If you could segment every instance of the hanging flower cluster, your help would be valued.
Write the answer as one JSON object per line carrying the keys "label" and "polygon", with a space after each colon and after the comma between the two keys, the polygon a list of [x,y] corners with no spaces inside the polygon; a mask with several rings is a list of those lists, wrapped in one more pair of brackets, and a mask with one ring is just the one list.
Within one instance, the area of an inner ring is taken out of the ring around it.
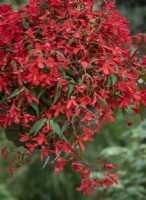
{"label": "hanging flower cluster", "polygon": [[[0,118],[0,126],[4,128],[7,138],[12,141],[18,146],[24,146],[24,152],[10,151],[16,153],[13,165],[9,170],[11,173],[17,168],[27,163],[25,156],[30,156],[39,151],[41,161],[45,161],[45,163],[55,164],[55,172],[57,173],[63,169],[67,162],[72,162],[72,169],[79,173],[82,179],[81,185],[77,190],[83,190],[85,195],[89,194],[90,190],[94,190],[96,186],[101,187],[108,187],[112,184],[117,183],[118,174],[111,174],[108,172],[115,167],[111,164],[102,163],[96,162],[93,167],[91,164],[81,161],[79,151],[84,151],[86,141],[92,141],[94,134],[100,131],[102,124],[115,121],[113,114],[114,110],[121,109],[128,123],[129,123],[126,110],[130,107],[136,113],[141,113],[142,107],[146,106],[146,90],[144,87],[146,72],[146,57],[140,55],[140,46],[146,39],[142,34],[135,36],[130,36],[130,31],[127,27],[129,23],[114,8],[114,3],[109,3],[105,1],[101,8],[98,1],[84,0],[30,0],[28,4],[18,10],[14,10],[8,5],[0,6]],[[92,178],[92,172],[96,169],[99,164],[104,174],[102,179]],[[2,149],[3,156],[7,158],[7,149],[3,144]],[[15,126],[18,131],[9,131]]]}

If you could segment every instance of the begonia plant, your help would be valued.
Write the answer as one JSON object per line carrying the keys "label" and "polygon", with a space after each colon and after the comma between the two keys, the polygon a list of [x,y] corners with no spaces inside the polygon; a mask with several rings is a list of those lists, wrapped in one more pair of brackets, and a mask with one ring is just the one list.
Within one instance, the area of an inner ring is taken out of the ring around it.
{"label": "begonia plant", "polygon": [[[16,145],[16,149],[9,149],[5,144],[1,147],[4,158],[9,159],[10,154],[15,154],[13,161],[9,170],[12,174],[15,169],[32,162],[32,156],[39,153],[41,162],[44,162],[44,167],[48,164],[54,165],[55,173],[57,173],[63,169],[67,162],[71,163],[72,169],[81,175],[81,186],[76,189],[80,191],[83,190],[85,195],[90,194],[90,190],[94,190],[96,186],[109,188],[111,184],[117,183],[118,173],[110,173],[114,167],[111,163],[107,163],[103,160],[98,160],[93,163],[87,162],[79,153],[85,149],[85,143],[93,140],[94,134],[99,133],[102,127],[102,124],[117,121],[113,114],[117,109],[121,110],[128,124],[132,125],[128,120],[127,109],[131,108],[135,114],[139,114],[142,116],[143,109],[146,104],[146,90],[144,86],[146,74],[146,56],[140,55],[140,50],[146,40],[146,38],[142,33],[132,37],[128,27],[129,23],[115,8],[114,2],[103,1],[102,7],[99,1],[85,0],[30,0],[27,5],[15,10],[9,5],[5,4],[0,7],[0,107],[0,126],[4,129],[6,137]],[[102,172],[102,176],[98,179],[92,177],[92,171],[99,171],[100,168]],[[19,146],[23,146],[23,150],[20,151]]]}

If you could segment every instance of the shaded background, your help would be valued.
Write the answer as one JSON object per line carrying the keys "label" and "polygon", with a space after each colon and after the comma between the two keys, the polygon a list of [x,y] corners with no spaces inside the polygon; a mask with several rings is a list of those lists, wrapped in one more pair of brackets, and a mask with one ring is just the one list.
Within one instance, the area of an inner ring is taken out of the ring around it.
{"label": "shaded background", "polygon": [[[42,170],[42,165],[37,157],[36,160],[32,165],[24,167],[16,171],[13,178],[9,176],[7,163],[2,158],[0,161],[0,200],[77,200],[142,200],[146,200],[146,118],[142,123],[139,116],[134,115],[129,112],[129,120],[135,124],[129,128],[123,118],[121,111],[115,114],[117,119],[116,123],[111,123],[105,126],[100,133],[95,136],[93,143],[87,144],[87,148],[84,154],[90,162],[94,162],[100,158],[105,157],[108,163],[113,163],[116,167],[116,172],[120,172],[119,184],[111,187],[110,189],[99,189],[92,193],[91,197],[84,197],[81,192],[78,192],[74,189],[80,185],[80,180],[77,174],[72,172],[71,168],[67,165],[64,171],[56,175],[53,172],[53,166],[46,166],[46,168]],[[130,22],[131,34],[134,34],[146,31],[146,0],[117,0],[117,8]],[[14,145],[6,140],[3,132],[0,137],[0,145],[5,144],[12,146]],[[27,3],[27,0],[14,0],[14,8],[17,8],[22,5]],[[13,1],[7,0],[0,0],[0,4],[6,3],[10,3]],[[94,173],[93,176],[98,177],[99,173]]]}

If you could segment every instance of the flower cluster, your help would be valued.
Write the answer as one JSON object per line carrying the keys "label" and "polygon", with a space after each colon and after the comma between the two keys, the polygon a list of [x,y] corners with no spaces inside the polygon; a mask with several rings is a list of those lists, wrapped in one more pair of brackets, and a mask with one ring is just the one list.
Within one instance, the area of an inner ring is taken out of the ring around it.
{"label": "flower cluster", "polygon": [[[108,170],[112,170],[114,166],[103,163],[102,168],[107,169],[104,173],[104,178],[101,180],[90,178],[94,169],[86,163],[80,162],[80,156],[77,152],[85,150],[85,141],[92,141],[94,134],[100,131],[102,124],[115,121],[113,116],[114,110],[121,109],[128,123],[127,113],[126,111],[129,106],[136,113],[140,113],[143,106],[146,106],[146,90],[144,86],[146,71],[146,57],[140,55],[140,49],[141,43],[145,42],[145,37],[141,34],[134,36],[130,36],[130,31],[127,27],[129,23],[114,8],[114,3],[109,3],[105,1],[101,8],[98,1],[84,0],[30,0],[28,4],[18,10],[14,10],[8,5],[4,5],[0,7],[0,102],[0,126],[3,127],[8,138],[13,141],[18,140],[17,146],[25,146],[24,154],[32,155],[39,151],[41,161],[46,159],[47,163],[56,163],[55,168],[56,173],[63,169],[67,161],[72,162],[72,168],[81,175],[82,184],[77,190],[84,190],[85,195],[90,193],[90,189],[94,190],[95,186],[104,187],[118,182],[116,180],[118,174],[109,174]],[[21,131],[12,133],[10,138],[9,130],[14,124],[21,128]],[[2,149],[4,157],[7,158],[6,148],[3,144]],[[23,153],[18,152],[17,159],[23,155]],[[50,162],[50,155],[55,159]],[[13,168],[20,167],[16,163]]]}

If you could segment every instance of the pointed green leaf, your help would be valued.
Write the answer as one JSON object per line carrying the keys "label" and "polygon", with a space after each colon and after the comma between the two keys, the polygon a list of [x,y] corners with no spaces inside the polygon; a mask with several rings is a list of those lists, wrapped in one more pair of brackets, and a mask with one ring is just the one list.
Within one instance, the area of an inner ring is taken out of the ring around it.
{"label": "pointed green leaf", "polygon": [[108,76],[107,89],[109,89],[112,84],[111,79],[111,78],[112,77]]}
{"label": "pointed green leaf", "polygon": [[17,51],[10,48],[6,48],[5,51],[10,52],[15,52]]}
{"label": "pointed green leaf", "polygon": [[0,104],[3,104],[6,99],[7,99],[7,95],[4,95],[0,101]]}
{"label": "pointed green leaf", "polygon": [[14,92],[13,92],[5,99],[9,99],[14,97],[21,93],[21,92],[25,90],[25,87],[23,87],[19,90],[20,89],[15,89]]}
{"label": "pointed green leaf", "polygon": [[29,23],[28,22],[24,22],[22,26],[26,29],[29,30],[30,28]]}
{"label": "pointed green leaf", "polygon": [[61,90],[59,90],[61,89],[57,90],[54,98],[53,104],[55,104],[60,96],[61,94]]}
{"label": "pointed green leaf", "polygon": [[17,65],[17,64],[15,60],[12,60],[11,63],[16,69]]}
{"label": "pointed green leaf", "polygon": [[15,50],[10,48],[6,48],[5,51],[15,53],[17,51]]}
{"label": "pointed green leaf", "polygon": [[64,125],[63,125],[61,133],[62,132],[63,133],[68,127],[70,124],[70,122],[69,121],[65,121]]}
{"label": "pointed green leaf", "polygon": [[[42,89],[40,93],[39,93],[37,98],[39,99],[42,95],[43,94],[45,93],[46,89],[45,87],[44,89]],[[39,88],[39,90],[40,90],[40,89]]]}
{"label": "pointed green leaf", "polygon": [[83,81],[85,76],[89,77],[91,80],[92,81],[93,81],[92,77],[87,73],[85,73],[82,77],[82,83]]}
{"label": "pointed green leaf", "polygon": [[63,67],[62,66],[58,66],[59,71],[61,72],[64,77],[66,77],[66,73]]}
{"label": "pointed green leaf", "polygon": [[75,86],[76,85],[70,84],[69,87],[68,98],[68,100],[70,96]]}
{"label": "pointed green leaf", "polygon": [[33,49],[33,45],[31,44],[30,43],[27,47],[29,52],[30,51]]}
{"label": "pointed green leaf", "polygon": [[36,122],[32,127],[29,132],[29,134],[35,133],[35,134],[39,133],[37,132],[40,131],[44,125],[44,123],[46,119],[47,118],[42,118]]}
{"label": "pointed green leaf", "polygon": [[95,12],[99,10],[100,9],[98,4],[96,3],[95,2],[92,8],[92,12]]}
{"label": "pointed green leaf", "polygon": [[65,136],[63,135],[59,125],[56,123],[55,124],[53,120],[50,120],[50,125],[52,128],[54,133],[55,133],[61,138],[67,142],[67,140]]}
{"label": "pointed green leaf", "polygon": [[137,49],[138,48],[136,48],[133,46],[131,46],[131,49],[130,56],[133,56],[135,53]]}
{"label": "pointed green leaf", "polygon": [[34,100],[30,106],[35,110],[35,111],[37,115],[38,118],[39,116],[39,109],[38,105]]}
{"label": "pointed green leaf", "polygon": [[113,73],[113,74],[110,75],[112,84],[113,86],[117,81],[117,75]]}
{"label": "pointed green leaf", "polygon": [[56,49],[56,53],[59,55],[61,55],[65,60],[65,57],[63,53],[61,51],[57,50]]}
{"label": "pointed green leaf", "polygon": [[104,75],[103,77],[100,73],[97,72],[94,74],[103,79],[104,79]]}
{"label": "pointed green leaf", "polygon": [[61,94],[60,84],[61,78],[60,78],[57,85],[56,90],[56,92],[53,103],[54,105],[56,103]]}

